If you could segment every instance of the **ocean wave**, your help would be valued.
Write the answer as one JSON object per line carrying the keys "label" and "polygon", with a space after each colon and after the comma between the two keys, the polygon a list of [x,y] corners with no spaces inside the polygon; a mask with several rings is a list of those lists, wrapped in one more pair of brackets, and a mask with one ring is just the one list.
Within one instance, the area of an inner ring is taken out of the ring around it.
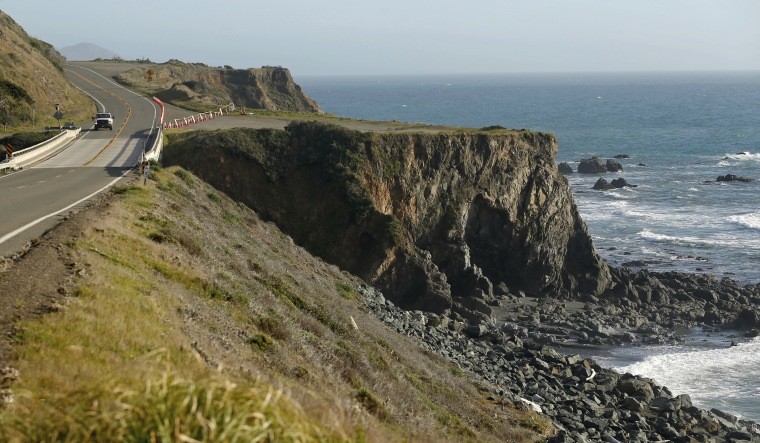
{"label": "ocean wave", "polygon": [[755,339],[750,342],[708,350],[701,349],[693,350],[686,348],[652,348],[652,353],[643,360],[629,365],[616,368],[621,373],[628,372],[653,379],[671,389],[674,394],[689,394],[696,405],[708,406],[717,404],[727,399],[744,399],[741,403],[732,403],[733,411],[727,411],[755,421],[760,419],[760,391],[756,390],[757,383],[755,369],[760,366],[760,340]]}
{"label": "ocean wave", "polygon": [[729,153],[724,154],[723,158],[724,160],[728,159],[735,160],[747,160],[760,161],[760,153],[752,153],[748,151],[734,153],[733,154]]}
{"label": "ocean wave", "polygon": [[[675,236],[657,233],[647,229],[639,231],[638,235],[643,239],[660,243],[665,243],[677,246],[694,247],[734,246],[737,246],[742,243],[738,243],[733,239],[727,239],[687,236]],[[680,253],[670,258],[675,258],[681,255]]]}
{"label": "ocean wave", "polygon": [[658,233],[647,229],[638,232],[638,236],[643,239],[651,242],[662,243],[676,247],[696,248],[690,252],[682,251],[670,251],[671,255],[676,254],[675,257],[679,257],[690,254],[703,254],[705,249],[724,248],[743,248],[744,251],[756,251],[760,250],[760,239],[752,238],[730,234],[721,234],[713,233],[711,237],[703,236],[676,236]]}
{"label": "ocean wave", "polygon": [[745,228],[756,230],[760,230],[760,212],[756,212],[754,213],[749,213],[740,215],[736,215],[728,217],[728,219],[730,222]]}

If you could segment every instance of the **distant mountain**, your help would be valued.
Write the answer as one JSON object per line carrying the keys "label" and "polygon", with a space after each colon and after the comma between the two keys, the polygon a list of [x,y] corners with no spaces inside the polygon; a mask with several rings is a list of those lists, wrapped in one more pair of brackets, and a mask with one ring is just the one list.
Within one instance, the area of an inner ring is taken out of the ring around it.
{"label": "distant mountain", "polygon": [[99,59],[109,59],[120,58],[116,53],[92,43],[77,43],[79,44],[64,47],[59,49],[59,52],[69,60],[76,61],[85,61]]}

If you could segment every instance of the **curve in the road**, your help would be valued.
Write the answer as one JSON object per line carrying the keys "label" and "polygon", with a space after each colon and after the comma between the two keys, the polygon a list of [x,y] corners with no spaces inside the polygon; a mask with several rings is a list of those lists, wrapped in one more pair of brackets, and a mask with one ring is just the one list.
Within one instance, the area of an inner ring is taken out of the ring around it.
{"label": "curve in the road", "polygon": [[[127,115],[123,123],[119,128],[115,135],[111,139],[97,154],[82,166],[88,166],[104,153],[115,141],[121,134],[130,118],[132,113],[132,109],[128,102],[121,97],[110,91],[103,89],[105,91],[122,102],[127,107]],[[71,70],[67,70],[72,74],[75,75],[85,82],[90,84],[97,88],[97,85],[78,73]],[[97,101],[102,107],[102,102]]]}
{"label": "curve in the road", "polygon": [[[117,122],[119,129],[114,137],[111,133],[85,132],[57,154],[18,173],[2,177],[0,185],[4,197],[0,201],[0,257],[21,251],[29,244],[63,219],[65,213],[73,209],[83,208],[89,199],[116,183],[139,163],[139,156],[144,147],[139,144],[154,127],[157,111],[152,101],[115,83],[97,72],[88,69],[82,70],[67,65],[66,74],[98,104],[118,111],[125,120]],[[68,168],[68,173],[62,173],[60,168]]]}

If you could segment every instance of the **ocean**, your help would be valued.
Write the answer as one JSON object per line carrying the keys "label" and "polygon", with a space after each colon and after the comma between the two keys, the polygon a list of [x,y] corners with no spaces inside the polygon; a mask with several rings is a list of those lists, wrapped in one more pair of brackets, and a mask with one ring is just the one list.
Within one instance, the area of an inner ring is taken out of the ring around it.
{"label": "ocean", "polygon": [[[571,174],[567,176],[578,207],[599,252],[611,265],[658,271],[672,270],[729,277],[744,283],[760,283],[760,72],[700,73],[439,75],[417,76],[330,76],[297,78],[299,85],[329,113],[354,119],[383,120],[474,127],[497,125],[517,129],[523,128],[556,134],[559,144],[558,162],[567,162],[576,170],[580,159],[595,156],[605,159],[622,155],[623,172],[600,175],[610,181],[620,176],[636,186],[605,192],[591,190],[599,175]],[[684,346],[623,348],[593,357],[606,366],[649,377],[669,387],[675,394],[689,394],[697,407],[720,409],[760,423],[760,340],[740,340],[739,346],[728,346],[733,338],[694,330]],[[717,177],[728,174],[755,179],[751,182],[716,182]]]}

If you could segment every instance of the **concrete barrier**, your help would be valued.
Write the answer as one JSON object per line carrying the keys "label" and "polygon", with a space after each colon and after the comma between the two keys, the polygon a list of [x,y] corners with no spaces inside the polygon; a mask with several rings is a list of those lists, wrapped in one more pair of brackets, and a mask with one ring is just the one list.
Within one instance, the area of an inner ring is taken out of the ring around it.
{"label": "concrete barrier", "polygon": [[46,141],[25,149],[14,152],[13,156],[0,164],[0,171],[15,170],[21,169],[30,165],[55,152],[67,144],[71,140],[77,136],[80,132],[82,128],[66,129],[59,134]]}
{"label": "concrete barrier", "polygon": [[162,130],[161,126],[158,126],[154,135],[153,142],[149,149],[147,146],[142,158],[146,161],[150,161],[153,160],[157,162],[160,162],[161,153],[163,146],[163,137]]}

